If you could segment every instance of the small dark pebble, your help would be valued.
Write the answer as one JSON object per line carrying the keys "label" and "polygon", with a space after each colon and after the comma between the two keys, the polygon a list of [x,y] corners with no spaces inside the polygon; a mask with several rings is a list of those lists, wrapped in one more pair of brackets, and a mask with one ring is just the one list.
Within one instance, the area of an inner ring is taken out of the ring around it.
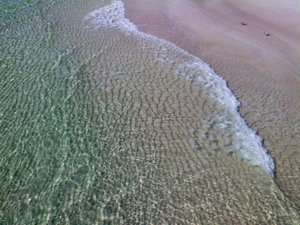
{"label": "small dark pebble", "polygon": [[240,22],[240,24],[244,26],[248,25],[248,24],[244,22]]}

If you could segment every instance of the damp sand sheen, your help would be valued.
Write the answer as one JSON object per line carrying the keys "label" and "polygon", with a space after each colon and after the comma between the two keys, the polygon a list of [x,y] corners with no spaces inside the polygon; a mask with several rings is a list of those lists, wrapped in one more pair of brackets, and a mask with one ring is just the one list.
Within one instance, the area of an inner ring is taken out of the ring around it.
{"label": "damp sand sheen", "polygon": [[13,1],[1,4],[1,43],[4,47],[1,53],[0,82],[0,224],[300,224],[295,208],[273,181],[275,170],[274,161],[262,144],[262,140],[247,125],[238,112],[238,102],[223,80],[207,64],[171,43],[139,31],[124,15],[124,4],[120,1],[92,1]]}

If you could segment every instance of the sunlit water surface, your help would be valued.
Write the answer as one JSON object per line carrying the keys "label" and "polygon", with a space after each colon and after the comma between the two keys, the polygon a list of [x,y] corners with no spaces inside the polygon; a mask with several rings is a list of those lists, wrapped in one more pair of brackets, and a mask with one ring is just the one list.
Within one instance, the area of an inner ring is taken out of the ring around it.
{"label": "sunlit water surface", "polygon": [[[216,90],[220,88],[226,96],[230,94],[222,82],[210,83],[209,68],[171,44],[140,33],[133,27],[126,28],[120,10],[121,2],[114,8],[108,8],[108,14],[102,15],[103,11],[94,11],[110,3],[109,1],[93,0],[82,1],[58,0],[5,0],[0,2],[0,38],[1,44],[0,63],[0,224],[164,224],[168,223],[223,224],[297,224],[299,219],[290,204],[272,180],[273,161],[264,151],[259,138],[245,126],[244,121],[237,116],[235,102],[225,103]],[[108,20],[112,25],[98,21]]]}

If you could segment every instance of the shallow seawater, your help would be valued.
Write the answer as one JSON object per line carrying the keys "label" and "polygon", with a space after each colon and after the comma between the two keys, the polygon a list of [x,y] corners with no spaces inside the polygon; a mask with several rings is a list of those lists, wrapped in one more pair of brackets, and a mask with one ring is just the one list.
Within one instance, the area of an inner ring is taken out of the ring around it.
{"label": "shallow seawater", "polygon": [[238,115],[236,109],[238,104],[222,80],[218,78],[209,67],[170,43],[139,33],[136,28],[122,17],[122,5],[119,1],[115,6],[96,11],[111,2],[95,0],[81,1],[4,0],[0,4],[0,31],[1,35],[0,72],[0,224],[172,224],[176,223],[209,224],[297,224],[299,219],[292,206],[273,181],[272,177],[274,165],[272,159],[264,150],[260,140]]}

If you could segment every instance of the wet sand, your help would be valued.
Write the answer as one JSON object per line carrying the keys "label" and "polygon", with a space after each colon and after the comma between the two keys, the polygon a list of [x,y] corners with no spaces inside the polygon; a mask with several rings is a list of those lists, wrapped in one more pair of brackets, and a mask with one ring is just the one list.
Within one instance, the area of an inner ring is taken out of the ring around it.
{"label": "wet sand", "polygon": [[[231,150],[227,154],[222,150],[244,149],[240,143],[246,143],[236,137],[240,127],[232,115],[210,95],[213,88],[192,81],[206,76],[204,70],[189,65],[195,58],[174,46],[137,32],[128,32],[128,25],[124,30],[123,4],[95,14],[93,10],[102,6],[109,1],[76,1],[64,1],[37,3],[24,11],[23,5],[5,15],[9,18],[4,35],[4,66],[0,67],[1,80],[0,85],[0,224],[185,224],[300,224],[300,220],[294,206],[266,173],[260,167],[250,166],[249,162],[238,157]],[[99,19],[100,25],[97,30],[92,20],[83,19],[92,14]]]}
{"label": "wet sand", "polygon": [[[100,29],[100,33],[91,30],[89,41],[91,49],[101,48],[100,39],[106,46],[102,54],[92,60],[86,67],[87,72],[84,76],[84,82],[90,83],[87,90],[92,90],[97,102],[95,113],[102,116],[101,126],[109,127],[105,143],[112,144],[113,154],[109,154],[104,166],[95,170],[108,175],[104,182],[102,178],[92,186],[103,190],[106,196],[114,195],[114,199],[108,199],[109,204],[102,210],[108,222],[121,220],[120,224],[135,224],[139,223],[162,224],[298,224],[300,220],[293,207],[273,181],[260,167],[249,166],[248,161],[238,159],[235,154],[228,154],[218,149],[225,149],[227,145],[231,145],[232,135],[223,134],[214,126],[217,116],[225,113],[219,105],[204,92],[204,88],[179,76],[177,72],[182,62],[186,62],[190,56],[182,54],[172,45],[162,45],[140,34],[130,35],[117,29]],[[191,77],[197,77],[199,70],[189,69]],[[98,194],[98,199],[107,198]],[[122,182],[126,184],[123,189]],[[99,221],[104,221],[100,216]]]}
{"label": "wet sand", "polygon": [[264,140],[264,144],[276,161],[276,173],[275,182],[291,201],[300,209],[300,106],[300,30],[295,28],[300,26],[300,4],[295,1],[266,1],[262,2],[256,1],[224,1],[220,0],[212,1],[188,0],[184,1],[172,0],[124,0],[127,12],[127,17],[143,31],[170,41],[210,64],[218,74],[228,81],[228,85],[242,104],[240,111],[248,123]]}

